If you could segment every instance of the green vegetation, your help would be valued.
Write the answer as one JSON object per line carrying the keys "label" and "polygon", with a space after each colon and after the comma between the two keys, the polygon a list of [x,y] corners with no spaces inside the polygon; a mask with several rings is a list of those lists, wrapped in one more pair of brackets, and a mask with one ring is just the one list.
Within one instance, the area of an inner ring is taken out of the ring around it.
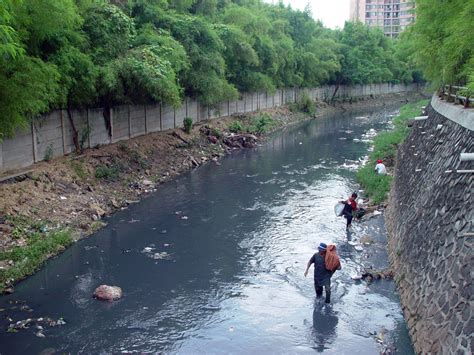
{"label": "green vegetation", "polygon": [[[120,104],[140,104],[156,102],[178,106],[185,95],[198,99],[203,104],[211,107],[224,100],[237,98],[239,92],[272,91],[284,87],[313,87],[325,84],[358,84],[384,82],[411,82],[414,75],[395,43],[380,32],[358,23],[347,23],[342,30],[329,30],[312,18],[310,10],[297,11],[281,3],[273,5],[260,0],[231,1],[187,0],[2,0],[0,11],[0,139],[12,135],[18,127],[27,127],[31,119],[54,108],[72,109],[93,106],[106,108]],[[78,150],[86,142],[89,131],[76,137]]]}
{"label": "green vegetation", "polygon": [[244,128],[241,122],[237,121],[233,121],[229,126],[229,131],[233,133],[239,133],[243,131],[244,129]]}
{"label": "green vegetation", "polygon": [[316,107],[314,102],[312,101],[307,92],[304,92],[301,96],[297,101],[296,103],[290,105],[290,110],[295,111],[302,112],[311,116],[314,116],[316,113]]}
{"label": "green vegetation", "polygon": [[188,134],[190,134],[192,129],[193,123],[193,122],[192,118],[186,117],[183,122],[185,132]]}
{"label": "green vegetation", "polygon": [[45,161],[47,162],[52,160],[53,158],[54,153],[53,146],[51,143],[50,145],[48,145],[45,151],[44,160]]}
{"label": "green vegetation", "polygon": [[263,134],[270,131],[277,126],[277,121],[268,113],[262,113],[258,115],[254,117],[253,117],[251,122],[247,127],[246,125],[245,129],[248,133],[259,134]]}
{"label": "green vegetation", "polygon": [[99,179],[106,179],[111,180],[115,179],[118,175],[119,171],[118,170],[115,166],[100,165],[96,167],[95,172],[95,177]]}
{"label": "green vegetation", "polygon": [[16,220],[14,232],[17,238],[25,238],[26,242],[26,246],[16,247],[9,251],[5,252],[0,252],[0,261],[12,261],[14,264],[5,270],[0,270],[0,291],[11,284],[12,280],[19,280],[33,273],[38,270],[45,260],[61,251],[66,247],[72,243],[71,233],[67,230],[47,232],[46,226],[26,220]]}
{"label": "green vegetation", "polygon": [[442,84],[451,84],[466,85],[474,91],[474,48],[471,37],[474,32],[474,2],[459,0],[444,1],[434,0],[416,0],[416,22],[401,38],[405,54],[411,57],[414,63],[422,69],[425,77],[437,88]]}
{"label": "green vegetation", "polygon": [[87,178],[87,173],[82,161],[75,160],[71,160],[71,166],[74,172],[79,179],[84,180]]}
{"label": "green vegetation", "polygon": [[390,175],[378,175],[374,170],[377,160],[381,158],[385,162],[394,160],[396,155],[397,146],[402,142],[408,133],[407,120],[420,114],[420,106],[425,106],[429,100],[423,100],[415,103],[404,105],[400,110],[400,114],[393,120],[394,126],[393,130],[381,133],[376,136],[374,140],[374,149],[370,156],[368,161],[357,173],[357,178],[367,194],[372,200],[376,204],[385,200],[390,189],[392,178]]}

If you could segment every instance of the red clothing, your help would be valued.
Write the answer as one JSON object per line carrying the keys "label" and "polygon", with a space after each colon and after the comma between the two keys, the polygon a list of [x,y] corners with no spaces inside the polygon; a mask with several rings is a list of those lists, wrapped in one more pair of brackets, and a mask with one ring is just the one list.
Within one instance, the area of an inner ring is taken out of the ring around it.
{"label": "red clothing", "polygon": [[355,211],[357,208],[357,202],[351,197],[350,197],[347,202],[347,203],[351,205],[353,211]]}

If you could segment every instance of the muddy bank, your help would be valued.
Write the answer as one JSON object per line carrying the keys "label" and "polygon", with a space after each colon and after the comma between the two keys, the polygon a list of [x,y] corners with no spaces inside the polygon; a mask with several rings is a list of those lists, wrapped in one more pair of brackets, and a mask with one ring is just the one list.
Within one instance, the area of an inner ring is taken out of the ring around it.
{"label": "muddy bank", "polygon": [[[90,234],[102,226],[101,218],[140,200],[154,191],[161,184],[177,176],[181,173],[205,163],[219,164],[219,158],[237,149],[254,146],[269,132],[299,121],[313,118],[302,113],[289,111],[288,107],[264,111],[269,123],[257,138],[231,139],[230,129],[235,127],[235,121],[240,122],[242,127],[253,125],[260,119],[262,112],[203,122],[194,125],[190,134],[178,129],[148,135],[86,151],[79,155],[72,155],[34,165],[27,173],[4,181],[0,186],[0,287],[10,286],[15,281],[34,271],[43,260],[60,252],[72,242]],[[350,103],[338,103],[332,106],[321,103],[317,104],[317,115],[320,116],[348,110],[360,110],[407,101],[417,95],[409,94],[365,99]],[[29,263],[24,263],[25,257]]]}

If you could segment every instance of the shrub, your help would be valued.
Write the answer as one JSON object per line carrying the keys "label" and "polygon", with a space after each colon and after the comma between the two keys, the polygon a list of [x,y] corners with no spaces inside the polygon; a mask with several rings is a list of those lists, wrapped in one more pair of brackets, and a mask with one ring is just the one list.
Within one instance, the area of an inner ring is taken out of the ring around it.
{"label": "shrub", "polygon": [[192,118],[186,117],[183,122],[184,126],[184,129],[187,134],[189,134],[191,132],[193,124],[193,122]]}
{"label": "shrub", "polygon": [[243,126],[241,122],[237,121],[233,121],[229,126],[229,131],[233,133],[239,133],[243,131]]}
{"label": "shrub", "polygon": [[312,101],[307,92],[303,92],[303,93],[300,97],[297,102],[291,105],[290,108],[292,111],[296,111],[305,113],[309,115],[314,116],[316,112],[316,110],[315,103]]}
{"label": "shrub", "polygon": [[86,179],[87,176],[86,171],[82,163],[82,162],[74,160],[72,161],[71,162],[71,166],[76,176],[82,180]]}
{"label": "shrub", "polygon": [[272,118],[270,114],[266,113],[262,113],[254,118],[252,123],[251,125],[247,127],[247,132],[250,133],[262,134],[269,131],[270,130],[276,125],[276,121]]}
{"label": "shrub", "polygon": [[95,173],[95,177],[99,179],[112,179],[118,176],[118,172],[117,168],[113,167],[109,167],[105,165],[99,165],[96,169]]}
{"label": "shrub", "polygon": [[45,151],[44,160],[48,162],[52,160],[54,155],[53,145],[51,144],[49,145],[48,145]]}

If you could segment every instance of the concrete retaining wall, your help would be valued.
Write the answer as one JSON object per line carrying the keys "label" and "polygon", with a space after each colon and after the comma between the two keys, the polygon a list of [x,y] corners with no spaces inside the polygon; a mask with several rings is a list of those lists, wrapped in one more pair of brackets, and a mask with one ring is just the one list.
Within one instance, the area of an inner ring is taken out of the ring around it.
{"label": "concrete retaining wall", "polygon": [[[234,113],[250,112],[292,103],[306,91],[313,100],[323,100],[331,97],[334,91],[334,85],[302,90],[293,88],[277,90],[275,94],[261,93],[243,93],[237,101],[231,102],[224,102],[211,109],[190,98],[185,99],[182,107],[174,108],[166,105],[154,104],[133,106],[129,105],[118,106],[110,109],[110,134],[104,118],[104,110],[100,108],[72,111],[71,115],[81,143],[84,148],[92,148],[97,146],[116,142],[152,132],[170,129],[182,126],[185,117],[191,117],[195,122],[214,118],[225,117]],[[73,140],[73,130],[68,113],[64,110],[57,110],[35,120],[32,125],[23,131],[19,131],[13,138],[4,140],[0,145],[0,173],[15,169],[24,168],[47,158],[56,157],[71,153],[76,149]],[[414,91],[418,89],[416,85],[402,85],[379,84],[366,86],[346,87],[340,87],[336,97],[377,95],[391,93]]]}
{"label": "concrete retaining wall", "polygon": [[[409,329],[417,353],[448,354],[463,354],[474,353],[473,335],[474,331],[472,294],[474,290],[472,282],[473,264],[474,211],[473,204],[474,179],[472,172],[464,172],[474,169],[474,161],[460,162],[460,152],[474,152],[474,132],[455,122],[459,117],[450,105],[433,98],[432,105],[427,108],[428,119],[415,122],[411,132],[398,151],[394,182],[392,186],[391,197],[386,217],[389,234],[389,249],[392,266],[397,273],[396,279]],[[474,122],[474,110],[462,112],[466,115]],[[434,107],[445,113],[450,112],[451,119],[444,117]]]}

